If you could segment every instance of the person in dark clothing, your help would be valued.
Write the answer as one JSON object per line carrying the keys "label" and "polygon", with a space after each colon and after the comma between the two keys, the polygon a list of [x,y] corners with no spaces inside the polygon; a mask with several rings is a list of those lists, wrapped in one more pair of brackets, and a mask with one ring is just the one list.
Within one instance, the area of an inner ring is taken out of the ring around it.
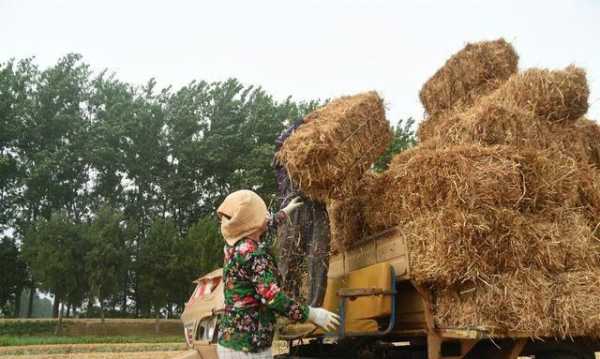
{"label": "person in dark clothing", "polygon": [[[280,254],[279,269],[282,275],[283,289],[293,297],[298,299],[301,295],[301,277],[303,273],[308,272],[308,291],[306,299],[310,306],[318,306],[322,305],[326,289],[329,260],[330,241],[329,222],[325,204],[305,197],[292,181],[284,166],[274,158],[273,165],[275,169],[280,203],[280,208],[284,208],[293,198],[299,196],[303,198],[304,205],[290,217],[290,221],[280,226],[278,230],[278,238]],[[281,133],[276,140],[276,152],[279,151],[286,139],[300,126],[306,122],[300,117]]]}

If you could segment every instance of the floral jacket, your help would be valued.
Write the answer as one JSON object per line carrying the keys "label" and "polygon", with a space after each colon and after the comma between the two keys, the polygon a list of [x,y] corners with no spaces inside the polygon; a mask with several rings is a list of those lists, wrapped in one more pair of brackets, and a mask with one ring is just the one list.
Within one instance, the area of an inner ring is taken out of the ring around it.
{"label": "floral jacket", "polygon": [[[225,245],[224,265],[223,270],[225,310],[219,321],[219,345],[238,351],[247,352],[259,352],[270,348],[272,344],[276,314],[282,315],[294,321],[305,322],[308,317],[308,306],[297,303],[286,296],[279,287],[280,277],[273,257],[270,253],[269,242],[265,241],[256,242],[247,238],[237,241],[233,246]],[[280,211],[269,222],[269,227],[273,228],[286,219],[285,213]]]}

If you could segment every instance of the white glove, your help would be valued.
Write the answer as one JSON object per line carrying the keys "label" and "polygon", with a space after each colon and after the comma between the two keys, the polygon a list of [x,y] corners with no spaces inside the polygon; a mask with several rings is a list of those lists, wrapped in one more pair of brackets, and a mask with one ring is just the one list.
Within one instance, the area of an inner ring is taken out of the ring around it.
{"label": "white glove", "polygon": [[309,311],[308,320],[322,328],[327,331],[331,331],[338,327],[340,322],[340,319],[338,315],[323,308],[319,308],[309,307]]}
{"label": "white glove", "polygon": [[303,205],[303,202],[302,202],[300,197],[294,197],[286,207],[282,209],[283,213],[284,211],[288,217],[290,216],[292,212]]}

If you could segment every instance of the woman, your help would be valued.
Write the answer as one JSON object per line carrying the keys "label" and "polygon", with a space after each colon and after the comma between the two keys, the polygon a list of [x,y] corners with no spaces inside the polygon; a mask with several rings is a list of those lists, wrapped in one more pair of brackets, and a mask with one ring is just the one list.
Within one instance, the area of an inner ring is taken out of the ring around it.
{"label": "woman", "polygon": [[265,203],[254,191],[242,190],[230,194],[218,208],[217,212],[221,222],[221,231],[226,243],[223,272],[225,305],[225,311],[219,322],[219,341],[217,350],[220,359],[237,358],[270,358],[276,314],[287,317],[291,320],[301,322],[310,321],[327,330],[333,330],[339,323],[339,316],[322,308],[315,308],[300,304],[286,296],[280,289],[278,271],[273,257],[270,253],[268,246],[261,240],[268,227],[276,226],[286,220],[293,211],[303,204],[295,198],[282,210],[270,217]]}

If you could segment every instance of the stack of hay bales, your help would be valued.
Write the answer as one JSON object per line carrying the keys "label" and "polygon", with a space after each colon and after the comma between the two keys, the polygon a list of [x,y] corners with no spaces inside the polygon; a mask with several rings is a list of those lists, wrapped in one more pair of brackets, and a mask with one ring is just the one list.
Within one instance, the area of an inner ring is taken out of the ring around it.
{"label": "stack of hay bales", "polygon": [[[288,169],[303,190],[315,198],[327,200],[333,238],[338,249],[348,249],[367,235],[397,226],[407,241],[412,279],[431,291],[436,325],[441,328],[482,328],[499,335],[517,332],[532,336],[598,336],[600,328],[600,147],[600,126],[586,118],[589,92],[584,70],[572,66],[559,70],[532,69],[517,73],[518,56],[504,39],[468,45],[454,56],[423,86],[419,96],[428,114],[418,129],[420,144],[394,157],[387,171],[378,175],[366,170],[388,141],[373,142],[378,134],[364,134],[356,144],[345,144],[346,134],[335,138],[324,135],[336,155],[306,148],[298,150],[290,148],[285,160],[295,156],[301,160],[288,162]],[[379,150],[358,155],[368,144]],[[322,115],[331,121],[342,122],[339,115]],[[345,167],[358,159],[364,159],[356,169]],[[299,148],[301,139],[289,143]],[[303,141],[311,142],[325,143],[303,137]]]}
{"label": "stack of hay bales", "polygon": [[[600,200],[600,126],[583,117],[588,107],[589,92],[584,71],[573,66],[553,71],[537,69],[516,73],[516,56],[510,46],[501,40],[470,45],[455,55],[421,89],[421,99],[428,113],[418,131],[420,142],[418,146],[395,157],[380,181],[387,190],[366,196],[363,216],[367,234],[398,225],[408,241],[412,275],[417,282],[430,289],[433,295],[436,324],[444,328],[483,328],[499,334],[518,332],[533,336],[559,336],[598,335],[600,299],[597,287],[600,280],[600,241],[598,236]],[[490,81],[440,74],[459,74],[478,66]],[[492,53],[500,54],[493,67],[485,67]],[[480,49],[473,56],[472,48]]]}

